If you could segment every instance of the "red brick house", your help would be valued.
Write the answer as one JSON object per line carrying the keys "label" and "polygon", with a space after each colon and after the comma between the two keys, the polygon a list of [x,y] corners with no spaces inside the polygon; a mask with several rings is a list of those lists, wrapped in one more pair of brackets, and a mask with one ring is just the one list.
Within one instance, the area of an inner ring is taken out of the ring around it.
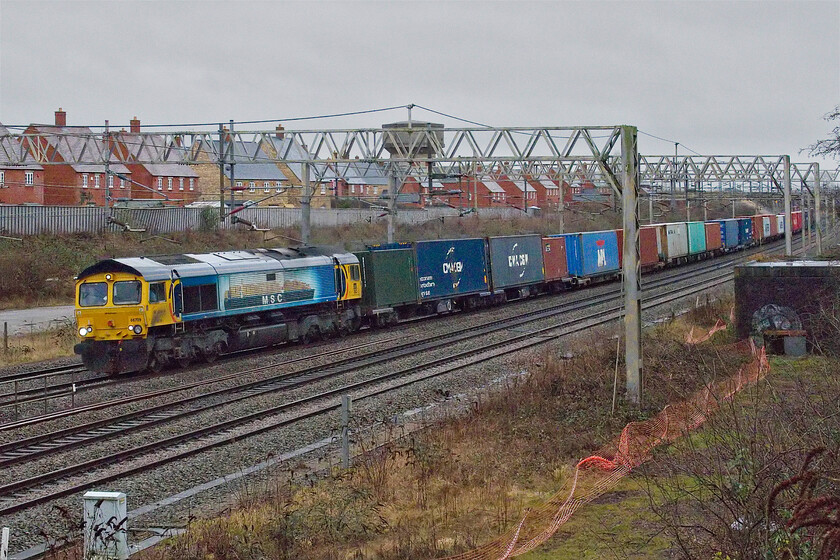
{"label": "red brick house", "polygon": [[[44,170],[26,150],[20,140],[1,137],[10,134],[8,130],[0,123],[0,204],[44,204]],[[25,150],[25,162],[21,165],[13,165],[9,158],[9,154],[18,154]]]}
{"label": "red brick house", "polygon": [[[121,131],[114,134],[115,150],[120,160],[129,169],[131,181],[127,186],[123,181],[111,196],[116,198],[168,200],[184,205],[194,202],[200,198],[199,175],[190,165],[172,162],[167,162],[155,164],[137,163],[137,159],[151,160],[158,149],[166,147],[164,137],[160,135],[152,135],[140,136],[140,121],[135,117],[130,122],[130,132]],[[172,160],[178,159],[178,155],[174,150],[169,152]]]}
{"label": "red brick house", "polygon": [[[70,163],[77,158],[85,144],[85,137],[94,134],[88,127],[67,127],[66,122],[66,113],[60,109],[55,114],[55,125],[31,124],[24,133],[44,135],[40,149],[57,163],[44,165],[44,205],[105,205],[106,187],[105,165],[83,165]],[[130,170],[120,163],[116,153],[113,153],[109,165],[110,171],[129,178]],[[109,183],[110,188],[117,190],[128,187],[128,183],[123,184],[124,180],[111,175]],[[35,146],[27,146],[32,151]]]}

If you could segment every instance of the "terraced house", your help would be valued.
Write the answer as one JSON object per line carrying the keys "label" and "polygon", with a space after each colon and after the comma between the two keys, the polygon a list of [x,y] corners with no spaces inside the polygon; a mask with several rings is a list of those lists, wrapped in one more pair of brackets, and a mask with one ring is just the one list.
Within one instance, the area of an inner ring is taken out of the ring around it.
{"label": "terraced house", "polygon": [[[57,163],[43,166],[44,188],[43,205],[105,205],[106,180],[112,190],[128,187],[131,174],[130,170],[120,162],[117,153],[112,153],[109,162],[110,171],[123,177],[110,176],[106,178],[104,165],[84,165],[60,162],[75,161],[84,148],[84,137],[92,135],[92,131],[86,127],[66,126],[66,112],[60,109],[55,114],[55,125],[32,124],[25,130],[25,134],[42,134],[42,146],[26,146],[30,151],[39,150],[48,153]],[[30,142],[25,139],[24,143]]]}
{"label": "terraced house", "polygon": [[[22,142],[10,139],[2,139],[0,143],[0,204],[44,204],[44,168],[35,161]],[[10,155],[25,153],[25,165],[11,165]],[[0,135],[10,134],[8,130],[0,123]]]}

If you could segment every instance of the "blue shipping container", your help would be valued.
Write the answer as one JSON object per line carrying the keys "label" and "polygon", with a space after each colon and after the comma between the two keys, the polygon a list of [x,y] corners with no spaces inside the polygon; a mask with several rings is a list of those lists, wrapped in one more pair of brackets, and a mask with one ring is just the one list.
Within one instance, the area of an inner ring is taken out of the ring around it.
{"label": "blue shipping container", "polygon": [[753,238],[752,225],[752,218],[737,218],[738,222],[739,242],[740,245],[746,245],[752,243]]}
{"label": "blue shipping container", "polygon": [[416,243],[418,279],[421,299],[435,299],[489,291],[487,249],[485,239],[462,239],[458,240],[424,241]]}
{"label": "blue shipping container", "polygon": [[739,244],[739,227],[738,220],[734,219],[728,219],[724,220],[717,220],[715,221],[721,225],[721,234],[722,246],[725,248],[736,248]]}
{"label": "blue shipping container", "polygon": [[619,268],[618,245],[616,231],[588,232],[564,235],[566,242],[568,270],[571,276],[582,277],[592,277],[617,272]]}

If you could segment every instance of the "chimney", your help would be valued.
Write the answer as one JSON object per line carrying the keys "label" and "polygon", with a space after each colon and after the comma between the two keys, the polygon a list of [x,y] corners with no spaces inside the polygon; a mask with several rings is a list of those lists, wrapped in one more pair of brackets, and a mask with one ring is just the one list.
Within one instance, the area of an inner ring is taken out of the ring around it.
{"label": "chimney", "polygon": [[285,130],[283,126],[279,124],[276,127],[276,138],[281,140],[284,139],[284,135],[283,131]]}
{"label": "chimney", "polygon": [[58,127],[66,127],[66,113],[60,107],[59,110],[55,112],[55,125]]}
{"label": "chimney", "polygon": [[136,116],[131,120],[130,121],[130,132],[133,133],[139,133],[140,131],[140,121]]}

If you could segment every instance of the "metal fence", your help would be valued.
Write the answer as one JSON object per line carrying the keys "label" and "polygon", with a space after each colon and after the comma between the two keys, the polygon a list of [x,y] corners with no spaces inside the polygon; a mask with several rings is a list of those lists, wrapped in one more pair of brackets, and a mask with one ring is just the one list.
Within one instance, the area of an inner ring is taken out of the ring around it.
{"label": "metal fence", "polygon": [[[108,223],[106,210],[102,207],[24,206],[0,206],[0,235],[23,236],[46,234],[101,233],[107,230],[120,231],[122,226]],[[112,217],[122,224],[154,234],[193,230],[242,227],[231,222],[230,217],[220,224],[217,208],[190,208],[174,207],[168,208],[117,209],[110,210]],[[386,216],[381,210],[367,209],[312,209],[310,221],[313,227],[334,227],[366,222],[375,223],[386,220]],[[302,211],[298,208],[254,207],[240,211],[237,216],[261,228],[281,228],[292,227],[300,223]],[[396,223],[416,225],[444,218],[455,218],[460,214],[456,209],[435,207],[421,210],[400,210],[396,215]],[[509,218],[523,216],[522,212],[513,208],[480,208],[476,214],[482,218]]]}

